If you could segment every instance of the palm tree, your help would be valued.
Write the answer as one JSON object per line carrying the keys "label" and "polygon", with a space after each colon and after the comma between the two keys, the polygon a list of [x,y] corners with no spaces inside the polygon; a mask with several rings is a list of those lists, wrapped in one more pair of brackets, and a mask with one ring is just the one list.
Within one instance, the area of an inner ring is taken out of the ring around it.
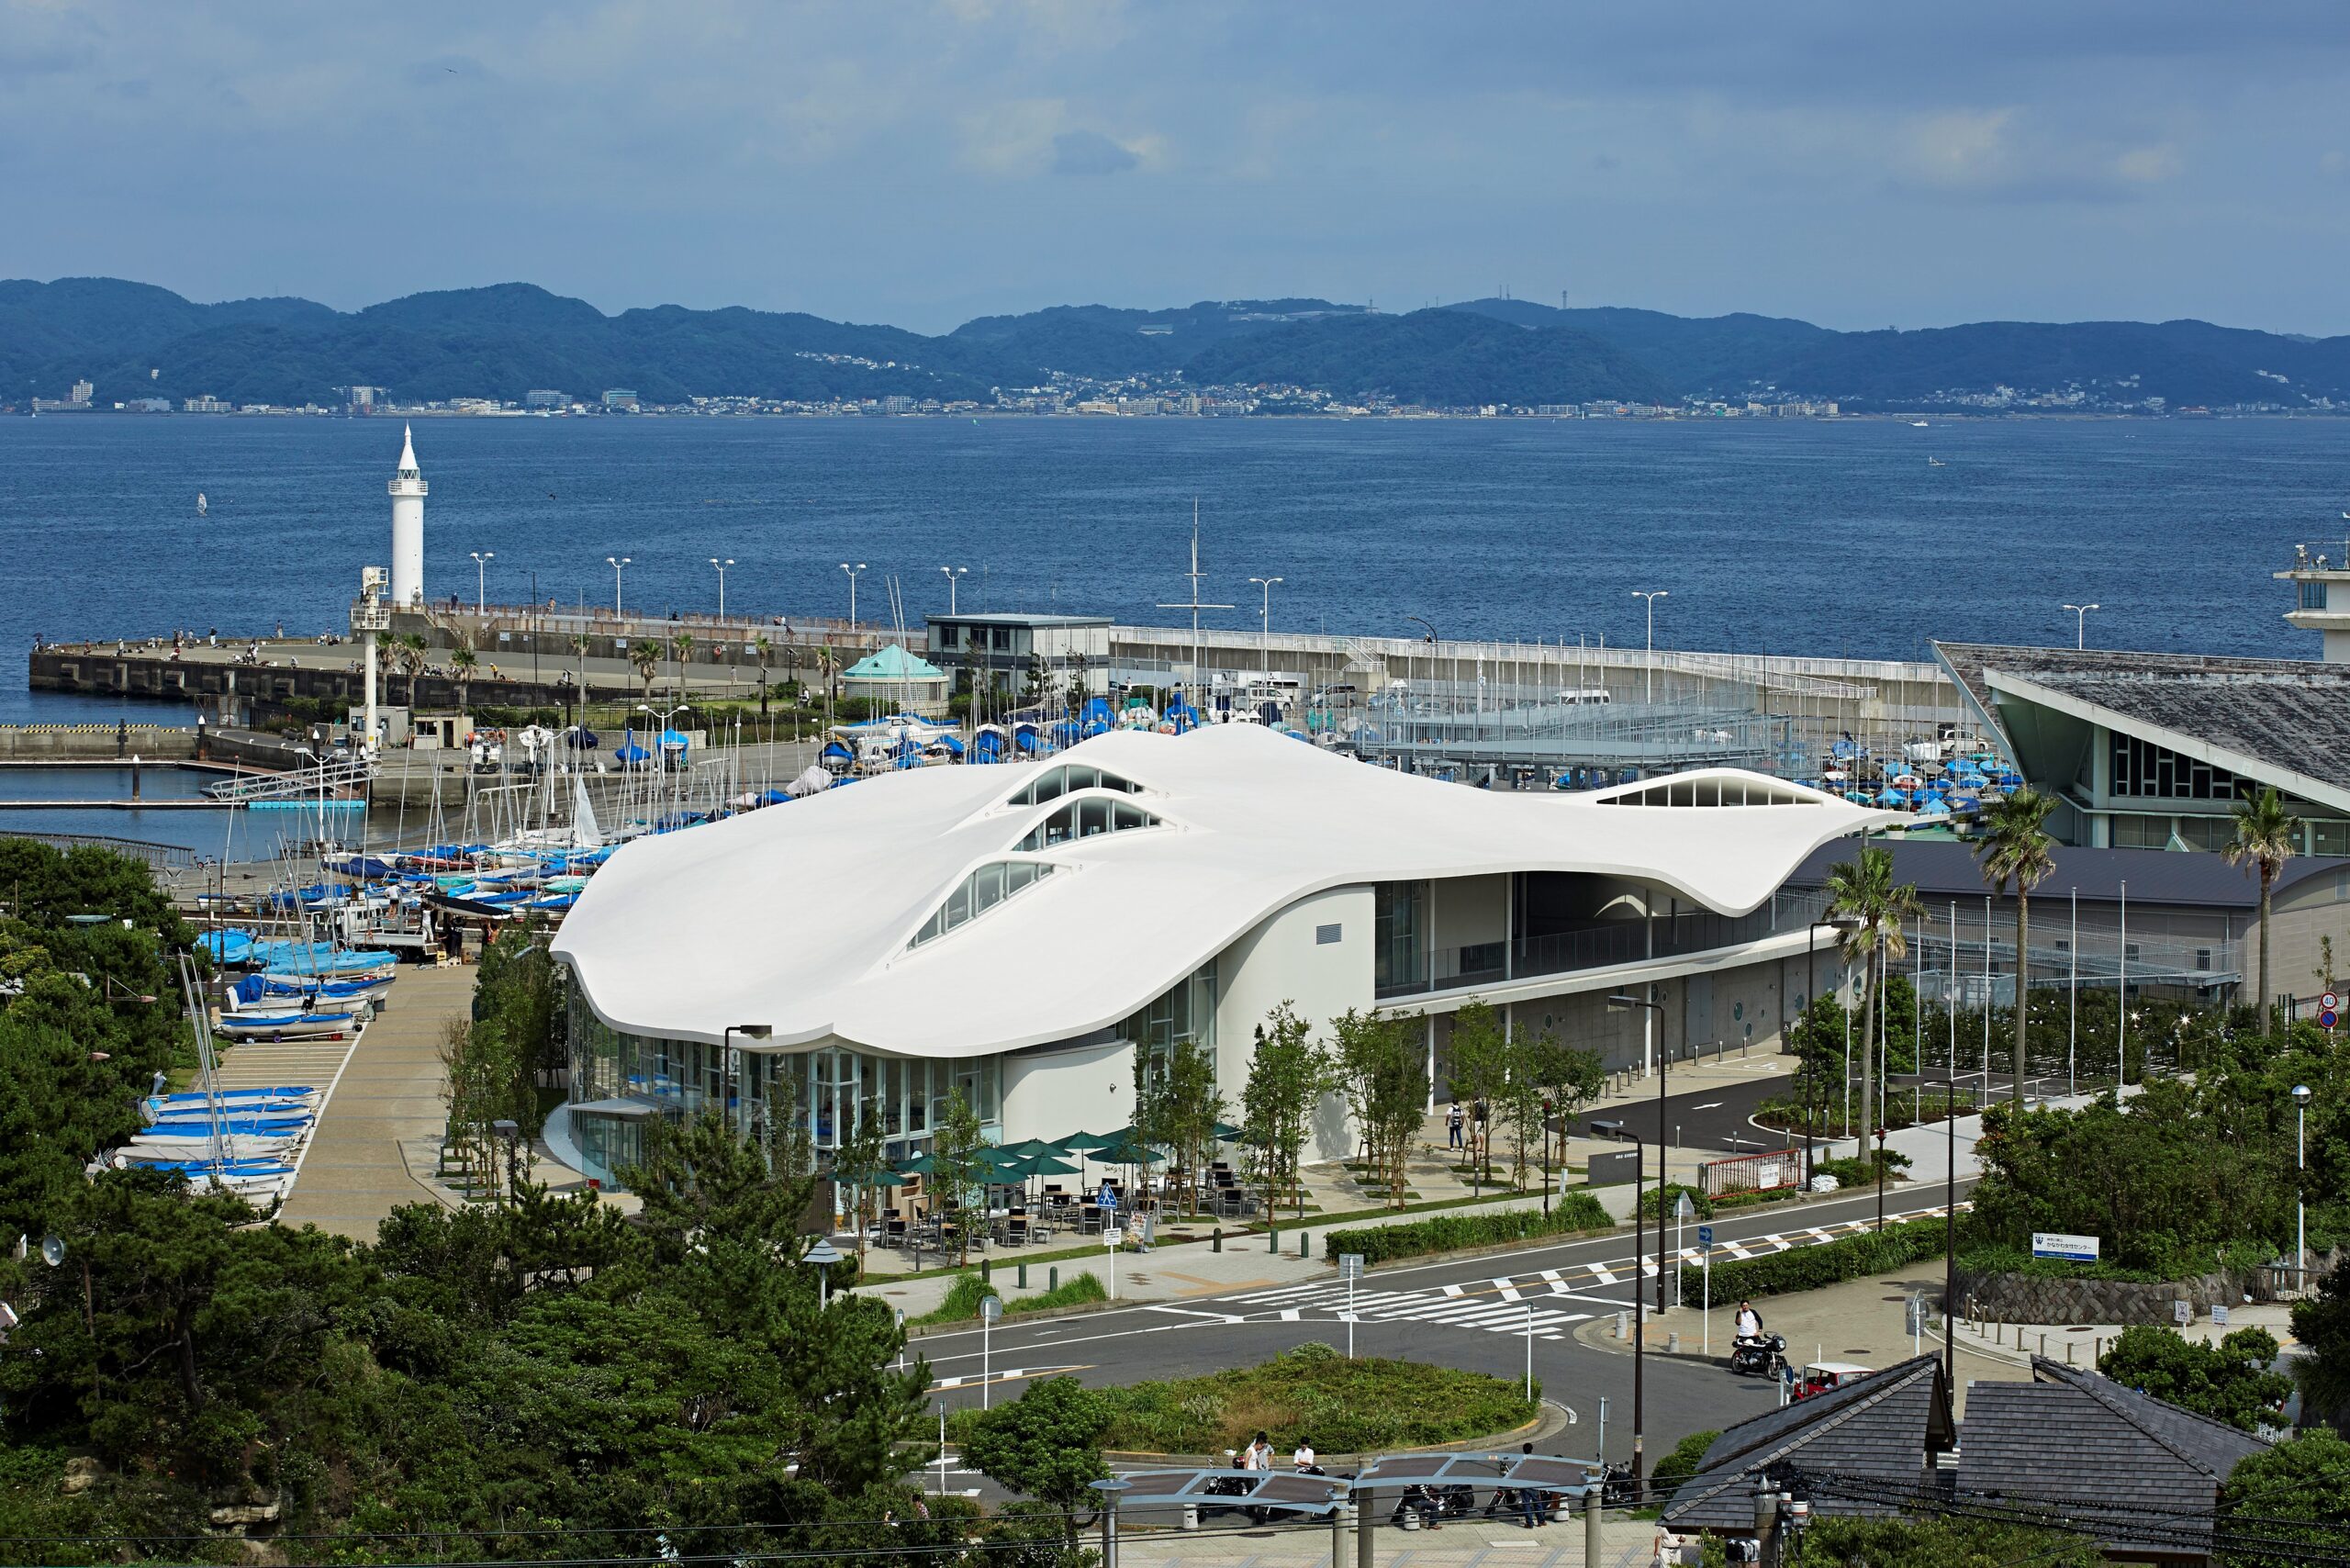
{"label": "palm tree", "polygon": [[2020,1113],[2024,1100],[2023,1080],[2027,1064],[2029,892],[2054,870],[2053,839],[2043,827],[2056,802],[2053,797],[2025,787],[1998,801],[1982,816],[1982,837],[1977,850],[1982,874],[1995,892],[2003,892],[2011,882],[2016,890],[2015,944],[2017,958],[2012,1103]]}
{"label": "palm tree", "polygon": [[1854,923],[1840,938],[1841,953],[1848,966],[1860,960],[1863,973],[1862,1105],[1869,1126],[1877,1126],[1875,1072],[1876,1033],[1872,1025],[1882,1013],[1882,985],[1872,983],[1871,968],[1907,954],[1906,921],[1923,916],[1923,905],[1913,884],[1894,884],[1894,860],[1889,849],[1863,844],[1856,861],[1831,867],[1827,882],[1830,915]]}
{"label": "palm tree", "polygon": [[466,708],[471,678],[479,663],[478,656],[469,640],[461,638],[452,653],[451,665],[456,672],[457,705],[461,711]]}
{"label": "palm tree", "polygon": [[673,636],[672,643],[677,663],[679,700],[684,700],[685,667],[690,657],[691,652],[695,644],[695,639],[689,632],[679,632]]}
{"label": "palm tree", "polygon": [[649,700],[655,678],[664,655],[664,650],[658,642],[649,638],[641,638],[630,644],[629,658],[643,683],[645,698]]}
{"label": "palm tree", "polygon": [[757,666],[762,716],[768,712],[767,666],[774,651],[772,641],[764,633],[754,636],[752,645]]}
{"label": "palm tree", "polygon": [[393,649],[394,657],[408,679],[407,697],[411,709],[416,705],[416,681],[427,665],[429,645],[421,633],[405,633],[397,638]]}
{"label": "palm tree", "polygon": [[2258,950],[2259,1018],[2263,1033],[2269,1031],[2272,1000],[2270,958],[2271,895],[2274,881],[2287,860],[2296,853],[2294,840],[2300,823],[2285,811],[2279,792],[2273,787],[2264,787],[2257,796],[2238,802],[2233,812],[2233,835],[2221,852],[2230,865],[2255,865],[2260,884],[2260,920]]}

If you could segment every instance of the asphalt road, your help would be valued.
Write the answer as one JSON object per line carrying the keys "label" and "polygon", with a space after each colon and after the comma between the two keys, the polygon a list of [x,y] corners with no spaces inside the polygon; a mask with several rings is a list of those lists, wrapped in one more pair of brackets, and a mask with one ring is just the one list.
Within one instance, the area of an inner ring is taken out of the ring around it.
{"label": "asphalt road", "polygon": [[[1559,1451],[1581,1456],[1598,1450],[1604,1400],[1607,1456],[1628,1458],[1635,1418],[1632,1357],[1574,1338],[1578,1323],[1629,1308],[1634,1278],[1632,1236],[1627,1232],[1460,1261],[1400,1264],[1369,1272],[1357,1287],[1356,1353],[1408,1359],[1516,1378],[1525,1375],[1530,1342],[1533,1374],[1547,1396],[1572,1412],[1573,1426],[1557,1443]],[[929,1335],[914,1342],[941,1384],[934,1396],[952,1406],[979,1403],[983,1378],[991,1398],[1014,1398],[1029,1381],[1064,1372],[1096,1385],[1185,1377],[1259,1361],[1306,1340],[1347,1343],[1345,1287],[1333,1271],[1317,1282],[1237,1289],[1220,1296],[1119,1308],[1035,1323],[1009,1320],[983,1338],[978,1328]],[[1695,1358],[1648,1357],[1640,1421],[1649,1465],[1691,1431],[1721,1428],[1776,1406],[1773,1386]],[[1750,1246],[1754,1253],[1819,1240],[1815,1232],[1874,1220],[1874,1193],[1715,1222],[1716,1247]],[[1933,1204],[1930,1194],[1908,1194],[1901,1213],[1923,1212]],[[1694,1254],[1695,1227],[1684,1238]]]}
{"label": "asphalt road", "polygon": [[1605,1136],[1594,1130],[1594,1122],[1621,1123],[1625,1134],[1654,1146],[1662,1129],[1664,1141],[1674,1146],[1731,1152],[1773,1147],[1775,1140],[1751,1125],[1750,1119],[1764,1099],[1788,1092],[1789,1077],[1780,1072],[1757,1072],[1751,1081],[1712,1083],[1695,1090],[1673,1092],[1672,1075],[1668,1070],[1662,1112],[1655,1097],[1594,1109],[1579,1119],[1576,1130],[1585,1137]]}

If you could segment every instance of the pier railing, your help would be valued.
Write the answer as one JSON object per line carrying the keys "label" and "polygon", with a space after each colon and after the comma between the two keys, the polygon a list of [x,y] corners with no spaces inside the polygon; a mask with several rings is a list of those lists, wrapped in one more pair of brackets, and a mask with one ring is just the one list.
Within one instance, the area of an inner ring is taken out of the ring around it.
{"label": "pier railing", "polygon": [[323,793],[330,795],[364,786],[375,777],[375,764],[352,758],[281,773],[249,774],[207,786],[206,794],[209,799],[226,804],[244,804],[263,801],[294,800]]}

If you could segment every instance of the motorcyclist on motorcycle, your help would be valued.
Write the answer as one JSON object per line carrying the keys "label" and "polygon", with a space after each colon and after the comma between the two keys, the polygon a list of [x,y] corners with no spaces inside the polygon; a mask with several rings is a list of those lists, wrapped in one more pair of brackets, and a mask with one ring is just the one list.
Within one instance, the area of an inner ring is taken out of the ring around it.
{"label": "motorcyclist on motorcycle", "polygon": [[1738,1305],[1735,1321],[1735,1337],[1740,1341],[1760,1341],[1763,1334],[1763,1324],[1759,1313],[1749,1301],[1741,1300]]}

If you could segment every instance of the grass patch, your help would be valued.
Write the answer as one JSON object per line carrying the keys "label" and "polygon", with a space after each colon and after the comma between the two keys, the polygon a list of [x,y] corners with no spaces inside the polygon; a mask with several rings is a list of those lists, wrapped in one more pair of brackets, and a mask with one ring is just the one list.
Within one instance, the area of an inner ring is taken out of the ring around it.
{"label": "grass patch", "polygon": [[[1460,1441],[1510,1430],[1534,1418],[1538,1403],[1524,1399],[1518,1381],[1413,1361],[1371,1358],[1349,1361],[1330,1345],[1310,1341],[1263,1363],[1186,1379],[1098,1389],[1112,1414],[1100,1439],[1104,1448],[1118,1450],[1214,1455],[1244,1446],[1259,1430],[1266,1431],[1279,1454],[1303,1440],[1327,1453],[1348,1453]],[[949,1413],[950,1438],[980,1412],[967,1410]]]}
{"label": "grass patch", "polygon": [[[1056,1288],[1027,1296],[1002,1296],[1004,1315],[1012,1316],[1108,1300],[1108,1293],[1099,1279],[1089,1271],[1063,1282]],[[927,1326],[978,1320],[982,1303],[989,1295],[1001,1294],[991,1282],[983,1282],[976,1272],[965,1272],[957,1278],[939,1307],[909,1322]]]}

